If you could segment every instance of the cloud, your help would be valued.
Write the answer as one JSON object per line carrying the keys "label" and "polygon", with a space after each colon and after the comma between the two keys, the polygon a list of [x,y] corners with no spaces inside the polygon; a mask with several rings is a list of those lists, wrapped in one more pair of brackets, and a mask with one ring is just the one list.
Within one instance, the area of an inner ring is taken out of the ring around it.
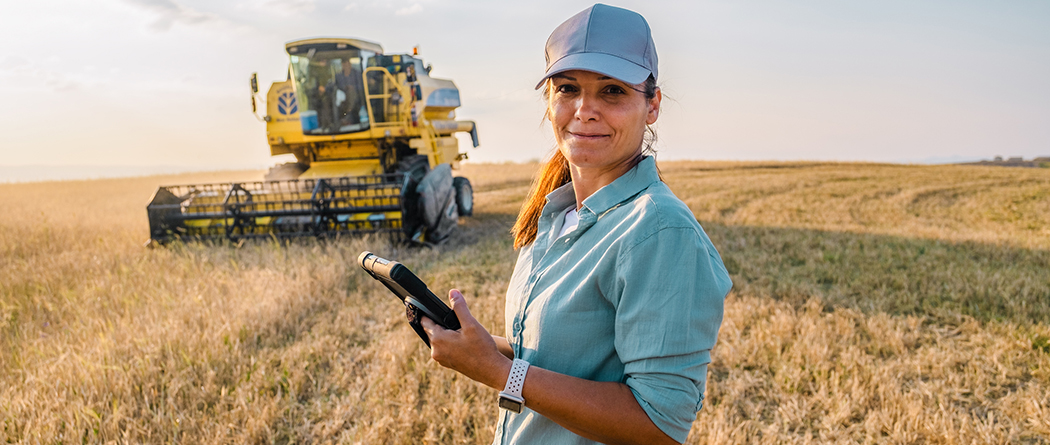
{"label": "cloud", "polygon": [[264,6],[275,8],[285,12],[299,13],[300,12],[311,12],[315,9],[316,5],[314,0],[270,0],[265,3]]}
{"label": "cloud", "polygon": [[407,15],[415,14],[420,12],[424,9],[419,3],[415,3],[410,6],[401,8],[396,10],[395,14],[400,16]]}
{"label": "cloud", "polygon": [[128,2],[152,11],[159,15],[158,19],[150,25],[150,28],[159,31],[167,31],[176,23],[182,23],[192,25],[200,24],[210,22],[216,20],[215,15],[200,12],[192,9],[181,4],[175,0],[126,0]]}
{"label": "cloud", "polygon": [[[0,61],[0,78],[8,78],[2,80],[7,90],[34,89],[42,86],[51,91],[62,92],[76,90],[82,86],[82,82],[71,78],[69,74],[47,68],[45,63],[34,61],[18,56],[8,56]],[[55,64],[61,65],[59,60]]]}
{"label": "cloud", "polygon": [[27,67],[29,64],[29,60],[23,57],[19,56],[9,56],[0,61],[0,70],[5,71],[15,71],[23,67]]}
{"label": "cloud", "polygon": [[47,88],[57,92],[66,92],[76,90],[82,87],[80,83],[59,74],[49,73],[50,75],[48,79],[44,83]]}

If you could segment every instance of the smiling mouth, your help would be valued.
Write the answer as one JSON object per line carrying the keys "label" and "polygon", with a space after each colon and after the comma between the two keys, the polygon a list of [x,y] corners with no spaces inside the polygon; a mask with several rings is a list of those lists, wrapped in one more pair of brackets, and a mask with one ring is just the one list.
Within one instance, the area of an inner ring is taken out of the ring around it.
{"label": "smiling mouth", "polygon": [[575,137],[584,138],[599,138],[609,136],[605,134],[578,133],[569,131],[571,132],[568,132]]}

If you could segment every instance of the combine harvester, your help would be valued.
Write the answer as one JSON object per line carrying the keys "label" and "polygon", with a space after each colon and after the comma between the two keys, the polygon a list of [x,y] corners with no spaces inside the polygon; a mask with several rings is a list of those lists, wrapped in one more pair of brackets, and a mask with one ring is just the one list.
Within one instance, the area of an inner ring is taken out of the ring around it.
{"label": "combine harvester", "polygon": [[[397,238],[417,242],[441,242],[455,229],[459,215],[471,216],[473,208],[472,189],[468,179],[451,175],[466,154],[459,151],[455,132],[469,132],[475,148],[479,145],[475,122],[455,120],[455,109],[460,106],[459,91],[452,81],[432,78],[417,53],[386,55],[379,43],[343,38],[313,38],[285,44],[290,60],[288,80],[272,84],[266,96],[266,123],[271,155],[293,154],[297,162],[275,165],[260,182],[167,186],[159,188],[147,206],[151,242],[163,243],[178,239],[220,239],[237,240],[254,238],[329,237],[345,234],[388,233]],[[251,77],[253,113],[258,92],[257,75]]]}

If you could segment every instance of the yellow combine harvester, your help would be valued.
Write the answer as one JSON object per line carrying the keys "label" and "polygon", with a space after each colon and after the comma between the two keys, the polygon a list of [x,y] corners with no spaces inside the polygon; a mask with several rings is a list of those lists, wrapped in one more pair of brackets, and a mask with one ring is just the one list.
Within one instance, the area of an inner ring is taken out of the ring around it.
{"label": "yellow combine harvester", "polygon": [[[273,166],[261,182],[167,186],[159,188],[147,206],[152,242],[166,242],[177,238],[204,239],[284,238],[302,236],[326,237],[341,234],[386,232],[419,242],[437,242],[446,238],[455,227],[459,215],[469,216],[473,209],[472,189],[468,179],[451,175],[466,154],[459,151],[455,132],[469,132],[475,147],[479,146],[475,122],[455,120],[455,109],[460,106],[459,92],[452,81],[429,77],[430,69],[414,54],[386,55],[379,43],[343,38],[315,38],[286,43],[290,60],[288,80],[272,84],[266,97],[267,136],[272,155],[293,154],[297,162]],[[257,77],[251,77],[253,112],[256,107]]]}

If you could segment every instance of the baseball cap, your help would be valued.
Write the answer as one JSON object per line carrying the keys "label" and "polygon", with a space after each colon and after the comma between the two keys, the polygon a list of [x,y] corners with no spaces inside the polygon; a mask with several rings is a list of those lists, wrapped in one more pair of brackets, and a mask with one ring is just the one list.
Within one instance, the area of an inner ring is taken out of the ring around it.
{"label": "baseball cap", "polygon": [[630,84],[641,84],[651,75],[657,79],[658,67],[657,54],[648,23],[640,14],[629,10],[598,3],[584,10],[565,21],[554,30],[546,42],[545,54],[547,63],[546,73],[535,88],[540,88],[549,77],[564,71],[580,69],[603,74]]}

